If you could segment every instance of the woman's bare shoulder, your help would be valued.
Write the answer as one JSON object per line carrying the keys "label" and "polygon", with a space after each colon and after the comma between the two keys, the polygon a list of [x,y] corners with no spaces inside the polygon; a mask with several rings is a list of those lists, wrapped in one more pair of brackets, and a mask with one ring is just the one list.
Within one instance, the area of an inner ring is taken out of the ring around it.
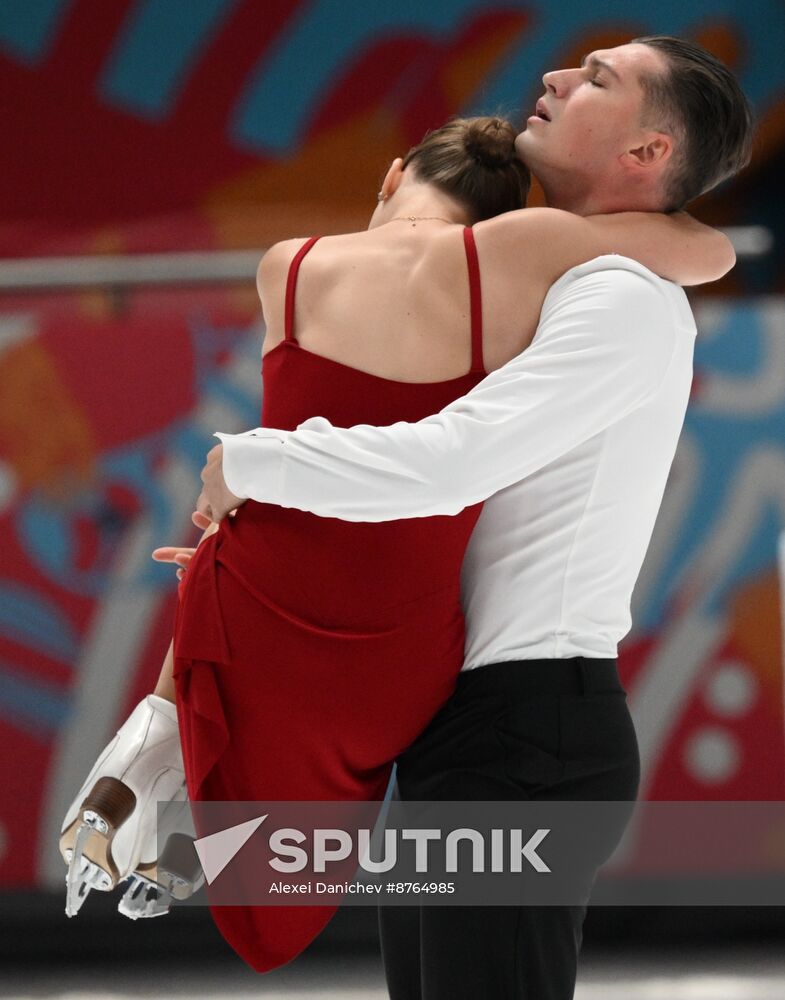
{"label": "woman's bare shoulder", "polygon": [[265,339],[265,352],[273,347],[275,342],[283,337],[284,297],[288,271],[293,258],[304,243],[306,238],[296,238],[281,241],[271,245],[263,255],[257,269],[256,280],[257,290],[267,331]]}
{"label": "woman's bare shoulder", "polygon": [[261,296],[265,288],[274,287],[281,281],[285,279],[290,265],[297,252],[309,238],[305,237],[284,240],[273,244],[266,250],[261,259],[257,271],[257,286]]}

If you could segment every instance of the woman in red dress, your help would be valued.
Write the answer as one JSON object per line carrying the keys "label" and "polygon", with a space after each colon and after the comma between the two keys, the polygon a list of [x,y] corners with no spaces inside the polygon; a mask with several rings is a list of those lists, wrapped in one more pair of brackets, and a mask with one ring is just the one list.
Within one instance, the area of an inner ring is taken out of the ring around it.
{"label": "woman in red dress", "polygon": [[[382,801],[395,759],[416,738],[450,695],[463,662],[464,624],[460,601],[460,564],[482,504],[445,516],[376,523],[347,522],[251,501],[205,533],[183,577],[171,648],[155,696],[176,702],[188,794],[191,801]],[[267,329],[264,348],[262,424],[289,430],[316,414],[339,426],[417,421],[442,409],[528,346],[533,326],[494,307],[493,275],[481,272],[472,225],[523,206],[529,174],[515,155],[513,126],[496,119],[455,120],[432,134],[389,169],[367,232],[283,242],[272,247],[261,262],[258,283]],[[654,269],[667,260],[676,271],[674,234],[684,237],[682,257],[692,262],[698,246],[709,253],[706,270],[717,269],[718,236],[690,221],[655,215],[582,220],[582,240],[558,238],[564,213],[553,212],[554,240],[533,245],[543,292],[564,270],[611,250],[635,257]],[[326,925],[336,906],[212,906],[213,918],[227,941],[257,971],[268,971],[296,957]]]}

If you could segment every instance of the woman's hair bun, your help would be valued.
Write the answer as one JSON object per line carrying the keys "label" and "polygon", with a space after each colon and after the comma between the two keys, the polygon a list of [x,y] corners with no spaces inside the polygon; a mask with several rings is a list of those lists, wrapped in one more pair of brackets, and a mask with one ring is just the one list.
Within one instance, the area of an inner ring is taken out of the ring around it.
{"label": "woman's hair bun", "polygon": [[478,163],[491,168],[507,166],[515,160],[516,156],[514,142],[517,134],[510,123],[498,117],[477,117],[467,121],[464,140],[465,149]]}
{"label": "woman's hair bun", "polygon": [[428,133],[418,145],[410,148],[403,161],[403,169],[411,168],[418,180],[432,184],[464,207],[472,223],[524,207],[530,184],[530,176],[527,166],[515,155],[516,128],[498,115],[472,118],[455,117],[444,125]]}

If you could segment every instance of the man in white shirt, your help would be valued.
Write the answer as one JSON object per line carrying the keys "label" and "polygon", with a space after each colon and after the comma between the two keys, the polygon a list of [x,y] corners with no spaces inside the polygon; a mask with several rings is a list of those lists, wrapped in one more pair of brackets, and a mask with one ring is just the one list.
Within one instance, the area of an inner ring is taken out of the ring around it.
{"label": "man in white shirt", "polygon": [[[471,503],[486,501],[462,566],[462,598],[467,624],[466,659],[456,693],[398,762],[398,785],[402,799],[553,798],[631,800],[638,794],[638,745],[616,669],[617,644],[630,628],[629,599],[647,548],[684,417],[690,386],[695,325],[683,292],[630,259],[607,255],[572,270],[556,281],[546,298],[532,346],[442,411],[416,424],[339,429],[317,416],[290,432],[261,427],[242,435],[224,435],[208,457],[199,509],[217,521],[248,498],[352,521],[373,521],[456,513]],[[591,54],[580,67],[545,74],[546,93],[517,142],[519,153],[540,181],[550,206],[581,214],[677,208],[741,168],[749,159],[751,114],[732,74],[699,47],[675,39],[651,38]],[[585,907],[438,907],[380,909],[384,962],[392,1000],[524,997],[539,1000],[567,1000],[573,996]],[[619,145],[632,120],[646,129],[646,142],[632,150]],[[491,711],[465,713],[480,694]],[[466,715],[466,727],[450,725]]]}

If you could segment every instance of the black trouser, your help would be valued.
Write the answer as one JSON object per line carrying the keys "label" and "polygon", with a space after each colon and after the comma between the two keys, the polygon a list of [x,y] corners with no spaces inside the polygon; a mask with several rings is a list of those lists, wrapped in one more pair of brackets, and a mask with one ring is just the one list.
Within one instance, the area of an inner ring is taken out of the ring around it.
{"label": "black trouser", "polygon": [[[569,659],[513,661],[482,666],[460,674],[455,692],[418,738],[397,761],[397,795],[404,800],[533,800],[632,801],[637,797],[640,769],[637,739],[615,661],[578,657]],[[391,1000],[573,1000],[586,906],[430,906],[378,908],[383,963]]]}

